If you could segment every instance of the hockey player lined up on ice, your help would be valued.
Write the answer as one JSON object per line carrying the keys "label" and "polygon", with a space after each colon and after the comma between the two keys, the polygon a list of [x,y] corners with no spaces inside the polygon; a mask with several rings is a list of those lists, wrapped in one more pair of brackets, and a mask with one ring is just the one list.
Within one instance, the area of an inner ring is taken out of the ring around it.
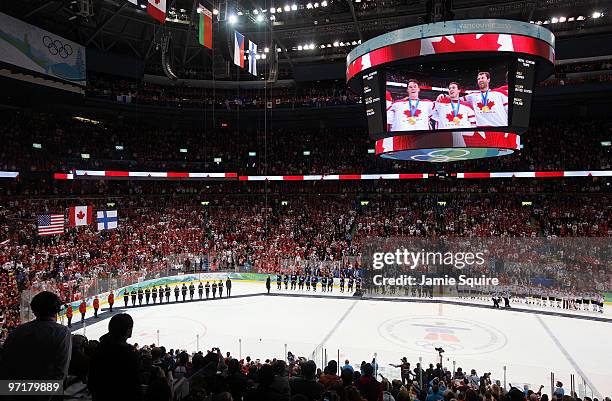
{"label": "hockey player lined up on ice", "polygon": [[282,286],[282,276],[279,272],[277,275],[277,280],[276,278],[277,284],[277,290],[281,290]]}
{"label": "hockey player lined up on ice", "polygon": [[362,286],[362,282],[361,278],[357,277],[355,280],[355,287],[356,291],[360,291]]}
{"label": "hockey player lined up on ice", "polygon": [[183,303],[186,299],[186,297],[188,289],[185,283],[183,283],[181,287],[181,291]]}
{"label": "hockey player lined up on ice", "polygon": [[170,299],[170,295],[171,291],[169,286],[166,284],[164,291],[166,299],[167,304],[168,303]]}
{"label": "hockey player lined up on ice", "polygon": [[222,298],[223,294],[223,286],[224,288],[223,281],[221,280],[219,280],[218,288],[219,292],[219,297]]}
{"label": "hockey player lined up on ice", "polygon": [[231,295],[231,291],[232,283],[229,277],[226,280],[226,289],[227,297],[230,297]]}
{"label": "hockey player lined up on ice", "polygon": [[128,293],[127,289],[124,289],[124,291],[123,298],[126,309],[128,307],[129,295],[129,291]]}
{"label": "hockey player lined up on ice", "polygon": [[347,291],[352,293],[353,287],[354,280],[352,276],[348,279]]}
{"label": "hockey player lined up on ice", "polygon": [[313,275],[311,278],[311,283],[312,289],[315,293],[316,291],[317,283],[318,279],[317,276]]}
{"label": "hockey player lined up on ice", "polygon": [[297,280],[297,276],[296,274],[292,274],[291,277],[291,290],[296,290]]}
{"label": "hockey player lined up on ice", "polygon": [[201,300],[203,296],[203,285],[201,281],[198,286],[198,291],[199,299]]}
{"label": "hockey player lined up on ice", "polygon": [[193,283],[190,283],[189,288],[190,301],[191,300],[193,300],[193,298],[195,291],[195,287]]}
{"label": "hockey player lined up on ice", "polygon": [[207,281],[205,285],[205,289],[206,299],[209,299],[210,287],[210,283]]}
{"label": "hockey player lined up on ice", "polygon": [[145,298],[145,302],[148,306],[150,299],[150,292],[151,292],[149,288],[147,288],[144,290]]}
{"label": "hockey player lined up on ice", "polygon": [[342,275],[340,278],[340,292],[342,293],[344,292],[345,280],[344,276]]}
{"label": "hockey player lined up on ice", "polygon": [[283,281],[285,286],[285,290],[288,290],[289,278],[289,276],[286,272],[283,278]]}
{"label": "hockey player lined up on ice", "polygon": [[143,296],[143,292],[142,288],[138,288],[138,289],[137,293],[139,306],[143,305],[142,304]]}
{"label": "hockey player lined up on ice", "polygon": [[152,303],[155,304],[156,304],[157,301],[158,291],[157,287],[153,287],[152,291],[151,289]]}
{"label": "hockey player lined up on ice", "polygon": [[321,282],[321,291],[324,292],[326,291],[327,287],[327,277],[324,275],[323,275],[320,280]]}
{"label": "hockey player lined up on ice", "polygon": [[306,290],[309,291],[310,291],[311,285],[311,277],[310,275],[306,275],[305,278],[305,282]]}
{"label": "hockey player lined up on ice", "polygon": [[333,291],[333,285],[334,279],[333,274],[330,273],[329,277],[328,278],[328,291],[331,292]]}
{"label": "hockey player lined up on ice", "polygon": [[213,281],[212,288],[212,296],[214,300],[216,297],[217,287],[217,283]]}
{"label": "hockey player lined up on ice", "polygon": [[304,286],[305,276],[301,274],[298,277],[298,289],[300,290],[304,290]]}
{"label": "hockey player lined up on ice", "polygon": [[159,298],[159,302],[160,304],[163,303],[164,291],[163,287],[161,285],[157,290],[157,294]]}
{"label": "hockey player lined up on ice", "polygon": [[136,290],[134,289],[132,289],[131,294],[130,292],[132,305],[134,307],[136,302],[137,294]]}
{"label": "hockey player lined up on ice", "polygon": [[174,287],[174,290],[175,302],[179,302],[178,301],[180,290],[178,285]]}

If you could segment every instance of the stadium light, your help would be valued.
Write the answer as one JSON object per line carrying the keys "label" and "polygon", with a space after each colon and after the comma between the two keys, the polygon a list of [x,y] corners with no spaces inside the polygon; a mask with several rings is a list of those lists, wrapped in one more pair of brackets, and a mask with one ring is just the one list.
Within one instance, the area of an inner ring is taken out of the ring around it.
{"label": "stadium light", "polygon": [[115,149],[119,151],[123,151],[124,150],[124,146],[122,145],[115,145]]}
{"label": "stadium light", "polygon": [[185,148],[180,148],[179,151],[181,153],[186,153],[189,151]]}
{"label": "stadium light", "polygon": [[585,20],[585,17],[583,16],[579,16],[575,19],[579,21]]}
{"label": "stadium light", "polygon": [[32,146],[33,148],[38,149],[42,149],[42,144],[38,143],[33,143]]}
{"label": "stadium light", "polygon": [[251,151],[248,153],[249,157],[254,157],[256,156],[256,152],[252,151]]}
{"label": "stadium light", "polygon": [[309,49],[313,50],[315,47],[315,46],[312,42],[309,46]]}
{"label": "stadium light", "polygon": [[210,201],[202,201],[200,202],[202,206],[208,206],[210,203]]}
{"label": "stadium light", "polygon": [[308,150],[304,150],[306,151],[303,151],[303,155],[306,156],[310,156],[311,154],[312,153]]}
{"label": "stadium light", "polygon": [[212,9],[214,10],[212,11],[213,15],[218,15],[219,13],[220,12],[216,9]]}
{"label": "stadium light", "polygon": [[261,57],[258,53],[257,55],[256,53],[255,58],[257,60],[261,59]]}
{"label": "stadium light", "polygon": [[284,11],[287,12],[288,12],[292,9],[291,8],[289,5],[285,5],[284,7]]}
{"label": "stadium light", "polygon": [[278,13],[282,13],[282,7],[281,9],[280,7],[276,9],[277,14]]}
{"label": "stadium light", "polygon": [[296,4],[294,4],[291,6],[291,10],[293,11],[297,11],[298,8]]}
{"label": "stadium light", "polygon": [[310,3],[307,3],[306,8],[308,9],[312,9],[313,7],[312,3],[308,2]]}
{"label": "stadium light", "polygon": [[261,57],[261,59],[266,59],[267,58],[266,54],[262,54]]}
{"label": "stadium light", "polygon": [[373,154],[375,153],[375,149],[371,148],[367,150],[368,154]]}
{"label": "stadium light", "polygon": [[212,160],[216,163],[219,164],[222,162],[222,158],[216,157]]}
{"label": "stadium light", "polygon": [[522,201],[521,204],[523,206],[532,206],[533,202],[532,204],[532,201]]}
{"label": "stadium light", "polygon": [[333,44],[334,47],[338,47],[339,46],[339,42],[338,41],[334,41]]}
{"label": "stadium light", "polygon": [[238,16],[242,16],[243,14],[243,12],[242,11],[238,11],[237,14]]}
{"label": "stadium light", "polygon": [[313,8],[318,8],[319,7],[319,3],[317,2],[315,2],[313,6],[315,7]]}
{"label": "stadium light", "polygon": [[281,205],[284,206],[288,206],[288,201],[284,200],[282,202],[281,200]]}
{"label": "stadium light", "polygon": [[269,53],[269,48],[267,47],[264,48],[264,53]]}
{"label": "stadium light", "polygon": [[276,9],[273,7],[270,8],[270,13],[273,14],[276,12]]}
{"label": "stadium light", "polygon": [[565,17],[559,17],[559,22],[562,23],[563,23],[567,21],[567,18]]}
{"label": "stadium light", "polygon": [[596,19],[601,17],[603,14],[600,12],[597,11],[592,14],[592,18]]}
{"label": "stadium light", "polygon": [[258,22],[262,22],[263,20],[263,16],[261,15],[257,15],[256,20]]}
{"label": "stadium light", "polygon": [[367,200],[361,200],[360,203],[361,206],[365,206],[369,205],[369,201]]}
{"label": "stadium light", "polygon": [[326,0],[325,0],[321,2],[321,6],[323,7],[327,7],[328,4]]}
{"label": "stadium light", "polygon": [[232,15],[229,16],[228,21],[230,24],[234,25],[237,21],[237,16],[232,14]]}
{"label": "stadium light", "polygon": [[303,49],[302,45],[298,45],[297,48],[297,50],[302,51],[300,50],[304,50]]}
{"label": "stadium light", "polygon": [[558,18],[554,17],[551,19],[551,23],[553,24],[557,24],[555,23],[559,22]]}
{"label": "stadium light", "polygon": [[609,147],[612,146],[612,141],[602,141],[601,144],[601,146],[605,147]]}
{"label": "stadium light", "polygon": [[86,153],[82,153],[81,156],[82,159],[88,159],[90,158],[90,154]]}
{"label": "stadium light", "polygon": [[276,18],[275,15],[271,15],[270,18],[271,21],[275,21]]}
{"label": "stadium light", "polygon": [[258,15],[259,13],[260,12],[256,9],[254,9],[253,12],[254,15]]}
{"label": "stadium light", "polygon": [[147,6],[145,4],[141,4],[140,7],[142,9],[146,9]]}

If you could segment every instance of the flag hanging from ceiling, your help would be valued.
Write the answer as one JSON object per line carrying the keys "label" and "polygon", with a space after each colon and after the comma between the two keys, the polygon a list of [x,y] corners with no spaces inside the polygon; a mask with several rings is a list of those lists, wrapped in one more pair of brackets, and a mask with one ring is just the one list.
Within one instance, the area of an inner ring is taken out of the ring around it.
{"label": "flag hanging from ceiling", "polygon": [[209,49],[212,49],[212,12],[201,5],[198,6],[200,14],[199,21],[199,43],[203,46]]}
{"label": "flag hanging from ceiling", "polygon": [[244,51],[245,53],[244,44],[245,46],[244,40],[244,36],[236,31],[235,30],[234,41],[234,64],[244,69]]}
{"label": "flag hanging from ceiling", "polygon": [[58,234],[64,234],[64,227],[65,223],[63,214],[47,214],[37,216],[37,222],[38,234],[42,236]]}
{"label": "flag hanging from ceiling", "polygon": [[257,75],[256,57],[257,53],[257,45],[249,39],[249,63],[248,68],[249,72],[253,75]]}
{"label": "flag hanging from ceiling", "polygon": [[79,226],[92,224],[93,207],[90,205],[88,206],[76,206],[70,207],[69,212],[69,226]]}
{"label": "flag hanging from ceiling", "polygon": [[166,0],[148,0],[147,9],[147,13],[157,20],[163,24],[166,18]]}
{"label": "flag hanging from ceiling", "polygon": [[112,229],[116,229],[118,225],[118,217],[117,210],[104,210],[102,211],[97,211],[97,227],[98,231]]}

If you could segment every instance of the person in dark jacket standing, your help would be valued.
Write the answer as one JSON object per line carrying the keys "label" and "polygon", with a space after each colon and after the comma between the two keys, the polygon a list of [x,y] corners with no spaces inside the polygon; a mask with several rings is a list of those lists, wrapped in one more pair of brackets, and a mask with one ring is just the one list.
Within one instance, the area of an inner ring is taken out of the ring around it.
{"label": "person in dark jacket standing", "polygon": [[128,293],[127,287],[124,291],[123,298],[126,309],[128,307],[129,295],[129,291]]}
{"label": "person in dark jacket standing", "polygon": [[370,363],[364,365],[364,373],[359,379],[356,386],[364,398],[368,401],[378,401],[382,397],[382,393],[381,384],[373,376],[374,372],[374,368]]}
{"label": "person in dark jacket standing", "polygon": [[266,280],[266,285],[267,293],[270,294],[271,283],[270,276],[268,276]]}
{"label": "person in dark jacket standing", "polygon": [[227,297],[230,297],[231,295],[231,291],[232,283],[228,275],[228,278],[226,280],[226,289]]}
{"label": "person in dark jacket standing", "polygon": [[310,360],[302,363],[300,367],[301,375],[292,377],[289,381],[292,396],[300,394],[306,397],[310,401],[320,400],[321,395],[325,392],[325,387],[315,379],[316,369],[316,365],[314,361]]}
{"label": "person in dark jacket standing", "polygon": [[[89,377],[87,385],[92,395],[92,401],[109,400],[123,400],[138,401],[142,400],[141,384],[139,374],[139,359],[134,347],[125,341],[132,336],[133,320],[129,314],[121,313],[112,317],[109,323],[108,332],[100,338],[100,343],[90,363]],[[120,372],[117,372],[117,367],[120,367]]]}

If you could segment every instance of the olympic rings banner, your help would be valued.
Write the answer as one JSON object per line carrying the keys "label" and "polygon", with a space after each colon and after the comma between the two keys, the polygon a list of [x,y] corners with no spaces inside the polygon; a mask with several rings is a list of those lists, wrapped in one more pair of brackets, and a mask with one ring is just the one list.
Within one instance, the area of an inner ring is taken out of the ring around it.
{"label": "olympic rings banner", "polygon": [[0,62],[6,63],[42,74],[47,75],[82,86],[86,86],[86,58],[85,47],[47,31],[21,21],[0,12]]}

